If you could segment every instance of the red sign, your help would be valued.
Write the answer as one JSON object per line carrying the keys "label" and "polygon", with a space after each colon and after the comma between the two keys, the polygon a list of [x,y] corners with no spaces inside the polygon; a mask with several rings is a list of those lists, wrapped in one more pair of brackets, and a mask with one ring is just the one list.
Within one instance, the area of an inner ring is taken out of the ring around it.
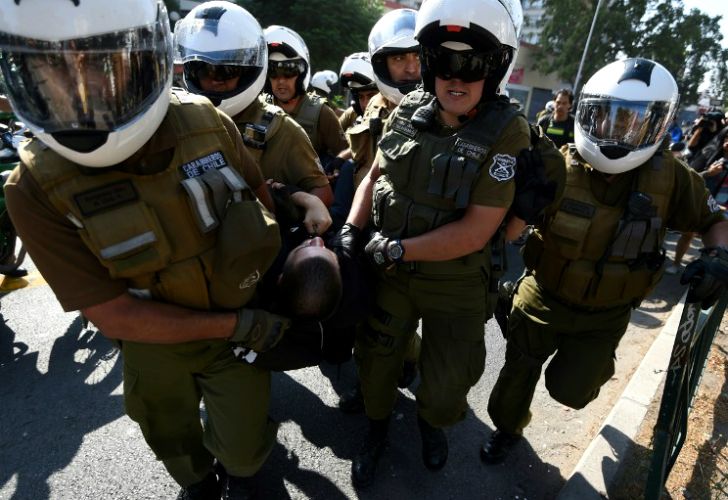
{"label": "red sign", "polygon": [[511,74],[508,83],[518,84],[522,84],[524,76],[525,72],[525,68],[515,68]]}

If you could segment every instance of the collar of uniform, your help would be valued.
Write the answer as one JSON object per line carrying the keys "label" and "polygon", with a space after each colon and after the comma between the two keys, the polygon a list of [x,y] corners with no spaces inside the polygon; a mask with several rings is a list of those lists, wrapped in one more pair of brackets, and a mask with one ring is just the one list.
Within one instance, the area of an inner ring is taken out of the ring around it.
{"label": "collar of uniform", "polygon": [[255,99],[251,104],[233,118],[233,120],[236,124],[239,123],[252,123],[256,121],[256,118],[260,111],[264,108],[264,104],[259,100]]}
{"label": "collar of uniform", "polygon": [[[134,154],[130,158],[119,164],[119,168],[137,173],[153,173],[159,170],[162,165],[146,165],[143,159],[157,156],[174,149],[176,145],[176,138],[173,125],[168,114],[150,139]],[[152,171],[147,171],[150,166]],[[163,167],[167,167],[166,163]]]}

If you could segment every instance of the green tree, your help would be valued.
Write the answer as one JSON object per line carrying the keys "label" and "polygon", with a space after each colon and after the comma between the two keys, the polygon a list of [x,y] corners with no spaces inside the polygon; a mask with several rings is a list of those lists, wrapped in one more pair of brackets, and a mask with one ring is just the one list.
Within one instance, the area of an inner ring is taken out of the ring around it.
{"label": "green tree", "polygon": [[[719,27],[720,17],[713,19],[695,9],[685,14],[682,0],[605,0],[598,15],[596,25],[582,73],[582,84],[598,69],[608,63],[622,57],[647,57],[659,62],[672,72],[678,83],[683,103],[695,102],[698,89],[707,71],[716,67],[725,67],[726,52],[721,50],[720,45],[722,38]],[[556,73],[560,78],[573,82],[575,77],[598,0],[544,0],[545,15],[541,22],[542,30],[541,47],[549,47],[536,55],[536,67],[543,71]],[[714,86],[725,88],[727,73],[723,71]]]}
{"label": "green tree", "polygon": [[240,0],[236,2],[251,12],[264,28],[273,24],[282,25],[293,29],[303,37],[310,52],[312,72],[325,69],[330,69],[338,72],[344,57],[354,52],[366,51],[368,35],[372,27],[382,14],[382,0],[308,0],[304,1],[284,0],[273,2],[266,0]]}

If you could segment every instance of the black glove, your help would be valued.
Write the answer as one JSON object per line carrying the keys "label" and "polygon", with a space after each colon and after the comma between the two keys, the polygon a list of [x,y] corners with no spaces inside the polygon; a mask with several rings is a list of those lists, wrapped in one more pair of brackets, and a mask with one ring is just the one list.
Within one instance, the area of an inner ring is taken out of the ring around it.
{"label": "black glove", "polygon": [[286,331],[290,326],[290,320],[285,317],[277,315],[261,309],[256,309],[240,308],[237,313],[237,320],[233,334],[229,339],[229,341],[251,349],[257,352],[264,352],[274,347],[281,339]]}
{"label": "black glove", "polygon": [[535,149],[525,149],[518,155],[515,176],[516,187],[514,199],[511,210],[514,215],[522,219],[528,224],[536,223],[546,207],[554,201],[556,190],[556,182],[548,180],[545,174],[545,167],[539,151]]}
{"label": "black glove", "polygon": [[387,269],[391,267],[395,264],[402,261],[404,250],[401,244],[400,240],[387,238],[379,232],[375,232],[365,248],[365,252],[372,260],[376,266],[382,269]]}
{"label": "black glove", "polygon": [[702,309],[707,309],[717,301],[728,282],[728,249],[721,247],[710,247],[701,249],[701,256],[688,264],[680,280],[681,284],[690,284],[687,302],[700,302]]}
{"label": "black glove", "polygon": [[341,258],[354,259],[360,250],[361,246],[361,240],[362,230],[350,223],[346,223],[342,227],[329,241],[328,244],[329,248],[337,254]]}

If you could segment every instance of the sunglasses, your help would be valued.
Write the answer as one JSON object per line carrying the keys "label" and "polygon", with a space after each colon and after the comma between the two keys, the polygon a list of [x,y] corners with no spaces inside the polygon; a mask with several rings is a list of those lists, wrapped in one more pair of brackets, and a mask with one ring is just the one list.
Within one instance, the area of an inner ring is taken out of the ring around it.
{"label": "sunglasses", "polygon": [[281,78],[279,77],[288,78],[297,77],[305,72],[305,67],[303,61],[269,61],[268,76],[270,78]]}
{"label": "sunglasses", "polygon": [[435,76],[444,80],[458,79],[464,82],[469,83],[486,79],[491,72],[503,61],[504,54],[499,51],[490,52],[466,51],[455,51],[442,47],[429,47],[421,46],[421,53],[422,62]]}
{"label": "sunglasses", "polygon": [[245,68],[240,66],[226,65],[213,65],[198,61],[190,63],[190,69],[198,81],[201,79],[209,79],[221,81],[232,79],[243,75]]}

